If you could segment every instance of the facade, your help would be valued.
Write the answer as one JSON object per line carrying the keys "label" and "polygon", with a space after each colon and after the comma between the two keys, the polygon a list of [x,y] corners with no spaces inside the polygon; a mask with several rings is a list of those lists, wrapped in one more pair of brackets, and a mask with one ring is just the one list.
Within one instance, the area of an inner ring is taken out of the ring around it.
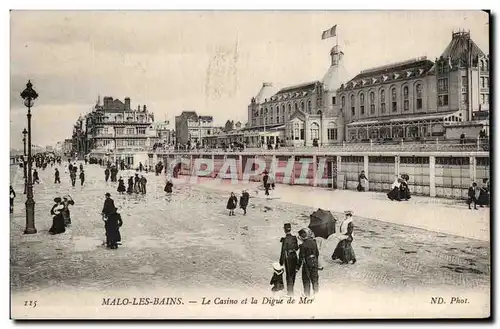
{"label": "facade", "polygon": [[347,77],[342,60],[343,55],[338,46],[334,46],[330,53],[331,64],[322,81],[315,81],[283,88],[277,92],[273,92],[271,83],[264,83],[262,88],[258,95],[251,100],[248,111],[248,117],[249,129],[253,130],[257,129],[263,132],[268,131],[257,138],[248,140],[250,145],[263,144],[298,146],[329,145],[338,143],[343,140],[343,130],[338,128],[343,126],[342,117],[339,112],[339,108],[337,100],[337,90]]}
{"label": "facade", "polygon": [[215,129],[212,116],[202,116],[193,111],[183,111],[180,116],[175,116],[175,129],[176,143],[180,145],[198,145],[204,146],[203,142],[205,137],[213,135]]}
{"label": "facade", "polygon": [[[433,62],[424,57],[365,70],[349,80],[343,65],[343,52],[336,46],[330,51],[331,65],[322,80],[284,88],[275,93],[271,83],[264,83],[258,95],[252,98],[248,110],[248,129],[260,131],[260,135],[249,139],[249,145],[264,143],[280,143],[290,146],[312,146],[333,145],[343,142],[359,142],[373,140],[420,140],[428,138],[444,138],[464,134],[475,139],[477,131],[488,131],[489,107],[489,57],[471,40],[469,32],[452,32],[452,39],[440,57]],[[266,131],[273,132],[272,136],[264,136]],[[470,125],[463,122],[476,121]]]}
{"label": "facade", "polygon": [[62,145],[62,150],[63,154],[67,154],[67,155],[71,154],[73,145],[73,140],[71,139],[65,139]]}
{"label": "facade", "polygon": [[341,100],[341,109],[346,122],[346,136],[348,141],[362,141],[370,139],[421,139],[447,136],[446,130],[447,126],[456,128],[457,124],[473,120],[476,112],[489,112],[489,59],[470,38],[469,32],[457,32],[452,34],[452,40],[441,56],[433,62],[424,57],[363,71],[352,79],[340,87],[338,92]]}

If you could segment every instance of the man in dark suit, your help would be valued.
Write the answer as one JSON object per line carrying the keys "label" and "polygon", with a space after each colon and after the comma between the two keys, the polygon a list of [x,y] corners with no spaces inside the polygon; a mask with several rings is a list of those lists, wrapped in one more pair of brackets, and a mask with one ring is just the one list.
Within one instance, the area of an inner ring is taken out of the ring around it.
{"label": "man in dark suit", "polygon": [[298,241],[296,237],[291,234],[291,224],[287,222],[284,226],[284,231],[286,236],[281,238],[280,242],[282,243],[280,259],[280,265],[284,266],[286,275],[287,291],[288,295],[292,297],[294,290],[294,285],[296,276],[297,268],[297,259]]}
{"label": "man in dark suit", "polygon": [[302,265],[302,278],[304,290],[304,294],[309,297],[310,295],[310,289],[311,283],[313,288],[314,294],[317,294],[319,289],[318,262],[319,253],[316,242],[313,237],[309,229],[301,229],[299,232],[299,237],[303,242],[299,248],[299,258],[297,268],[297,272]]}
{"label": "man in dark suit", "polygon": [[102,210],[102,214],[104,217],[108,217],[108,216],[113,214],[116,213],[116,208],[114,204],[114,201],[111,197],[110,193],[106,193],[105,195],[106,199],[105,198],[104,205]]}

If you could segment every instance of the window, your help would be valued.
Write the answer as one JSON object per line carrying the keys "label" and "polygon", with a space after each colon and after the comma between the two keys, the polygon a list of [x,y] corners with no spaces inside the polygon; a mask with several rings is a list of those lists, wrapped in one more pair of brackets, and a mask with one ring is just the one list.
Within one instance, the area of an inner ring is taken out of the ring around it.
{"label": "window", "polygon": [[304,111],[305,110],[305,106],[304,102],[301,102],[300,106],[301,104],[301,110]]}
{"label": "window", "polygon": [[355,116],[355,106],[354,95],[351,95],[351,100],[350,98],[351,105],[350,103],[351,107],[351,112],[352,116]]}
{"label": "window", "polygon": [[145,134],[146,133],[146,129],[144,128],[137,128],[137,133],[140,134]]}
{"label": "window", "polygon": [[295,101],[294,105],[294,109],[297,110],[298,110],[298,105]]}
{"label": "window", "polygon": [[416,87],[416,109],[422,109],[423,102],[422,99],[422,86],[421,84],[417,84]]}
{"label": "window", "polygon": [[408,86],[405,86],[403,89],[403,93],[404,107],[404,111],[408,111],[409,109],[409,91]]}
{"label": "window", "polygon": [[345,96],[342,96],[341,101],[342,108],[346,107],[345,106]]}
{"label": "window", "polygon": [[463,87],[466,87],[468,85],[468,81],[467,76],[462,76],[461,79],[461,83]]}
{"label": "window", "polygon": [[135,134],[135,129],[133,128],[127,128],[127,135],[131,135]]}
{"label": "window", "polygon": [[372,90],[369,95],[370,99],[370,114],[375,114],[375,94]]}
{"label": "window", "polygon": [[380,97],[381,113],[385,113],[386,112],[385,99],[385,90],[381,90],[380,93]]}
{"label": "window", "polygon": [[332,105],[336,105],[336,97],[334,97],[336,96],[332,97]]}
{"label": "window", "polygon": [[485,94],[481,94],[481,104],[485,104]]}
{"label": "window", "polygon": [[116,128],[116,135],[123,135],[124,133],[124,128]]}
{"label": "window", "polygon": [[283,103],[282,108],[282,114],[284,117],[285,113],[285,106]]}
{"label": "window", "polygon": [[311,138],[312,140],[317,139],[319,139],[319,127],[317,123],[312,123],[311,126],[310,132]]}
{"label": "window", "polygon": [[489,94],[485,94],[485,104],[488,104],[489,102]]}
{"label": "window", "polygon": [[277,115],[276,118],[276,123],[279,123],[280,121],[279,115]]}
{"label": "window", "polygon": [[292,111],[291,104],[288,104],[288,116],[290,117],[292,113]]}
{"label": "window", "polygon": [[397,110],[397,99],[396,88],[392,88],[391,93],[392,112],[396,112]]}
{"label": "window", "polygon": [[484,88],[485,86],[485,78],[481,77],[480,80],[481,78],[481,88]]}
{"label": "window", "polygon": [[299,140],[299,131],[300,133],[299,124],[297,123],[294,124],[293,133],[293,139],[295,140]]}
{"label": "window", "polygon": [[485,79],[485,84],[486,88],[489,88],[489,79],[487,76]]}
{"label": "window", "polygon": [[447,92],[448,90],[448,78],[440,78],[442,79],[438,79],[438,92]]}
{"label": "window", "polygon": [[310,100],[308,102],[308,110],[310,114],[312,110],[312,104]]}
{"label": "window", "polygon": [[468,99],[467,95],[468,97],[467,93],[462,93],[461,96],[461,101],[462,105],[466,106],[468,103]]}
{"label": "window", "polygon": [[485,71],[485,63],[482,59],[480,62],[480,69],[481,71]]}
{"label": "window", "polygon": [[328,140],[337,140],[338,136],[338,132],[337,128],[328,128],[327,131]]}
{"label": "window", "polygon": [[441,106],[447,106],[448,104],[448,95],[439,95],[438,100],[438,105]]}
{"label": "window", "polygon": [[364,95],[362,92],[360,95],[360,114],[363,115],[364,115],[364,108],[365,108],[364,106],[365,102]]}

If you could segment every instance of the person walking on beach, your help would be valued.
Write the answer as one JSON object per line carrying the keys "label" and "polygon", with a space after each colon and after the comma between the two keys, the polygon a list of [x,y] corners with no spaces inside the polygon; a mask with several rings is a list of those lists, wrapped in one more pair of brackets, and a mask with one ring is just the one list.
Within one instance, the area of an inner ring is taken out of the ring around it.
{"label": "person walking on beach", "polygon": [[105,174],[105,181],[108,182],[110,176],[110,172],[109,168],[106,168],[104,172]]}
{"label": "person walking on beach", "polygon": [[54,182],[55,184],[59,184],[61,183],[60,178],[60,174],[58,168],[55,168],[55,172],[54,175],[55,179]]}
{"label": "person walking on beach", "polygon": [[250,198],[248,191],[247,193],[247,190],[243,190],[242,195],[240,198],[240,208],[243,209],[244,213],[245,216],[247,212],[246,211],[249,202],[249,198]]}

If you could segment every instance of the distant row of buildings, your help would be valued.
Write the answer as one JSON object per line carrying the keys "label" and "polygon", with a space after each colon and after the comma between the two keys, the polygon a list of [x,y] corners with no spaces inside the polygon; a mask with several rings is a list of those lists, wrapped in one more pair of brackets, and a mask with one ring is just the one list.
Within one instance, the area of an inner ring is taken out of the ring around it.
{"label": "distant row of buildings", "polygon": [[[127,152],[152,150],[158,147],[203,148],[227,147],[232,144],[256,147],[273,145],[290,146],[325,146],[345,142],[361,142],[371,140],[416,140],[442,138],[457,138],[464,133],[470,138],[478,137],[480,131],[489,135],[490,71],[490,58],[471,40],[469,32],[460,31],[452,33],[452,39],[439,58],[433,61],[423,57],[361,71],[353,78],[349,79],[343,65],[343,52],[335,45],[330,52],[330,65],[323,79],[275,90],[272,83],[266,82],[255,96],[251,98],[247,111],[248,122],[244,125],[240,122],[227,121],[224,127],[215,126],[213,117],[209,115],[199,115],[194,111],[185,111],[175,118],[175,131],[169,128],[169,121],[154,122],[154,114],[144,105],[132,110],[130,98],[125,98],[124,102],[105,96],[102,105],[99,99],[91,112],[76,121],[71,142],[71,151],[83,155],[93,152],[119,153],[126,157]],[[65,151],[70,147],[65,141]]]}

